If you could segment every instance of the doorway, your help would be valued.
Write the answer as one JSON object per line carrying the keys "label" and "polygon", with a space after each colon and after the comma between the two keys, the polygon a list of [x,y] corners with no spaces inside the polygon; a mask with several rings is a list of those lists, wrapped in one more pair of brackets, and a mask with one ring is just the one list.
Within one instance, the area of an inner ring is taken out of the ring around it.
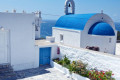
{"label": "doorway", "polygon": [[51,47],[47,47],[43,48],[39,48],[39,65],[49,65],[50,63],[50,59],[51,51]]}
{"label": "doorway", "polygon": [[9,52],[10,54],[9,49],[9,31],[7,30],[0,30],[0,64],[9,63],[10,61],[9,57],[10,58]]}

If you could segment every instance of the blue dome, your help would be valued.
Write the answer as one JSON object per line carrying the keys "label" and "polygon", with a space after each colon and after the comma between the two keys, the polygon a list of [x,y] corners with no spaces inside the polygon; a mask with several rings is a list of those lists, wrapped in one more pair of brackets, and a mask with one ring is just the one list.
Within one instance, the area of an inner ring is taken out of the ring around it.
{"label": "blue dome", "polygon": [[114,36],[115,34],[113,29],[109,24],[102,22],[98,22],[100,23],[95,23],[89,30],[88,34],[96,35],[109,36]]}
{"label": "blue dome", "polygon": [[65,15],[59,18],[57,22],[56,23],[55,27],[60,28],[70,29],[77,30],[84,30],[84,28],[87,22],[91,17],[95,15],[96,14],[72,14],[70,15]]}

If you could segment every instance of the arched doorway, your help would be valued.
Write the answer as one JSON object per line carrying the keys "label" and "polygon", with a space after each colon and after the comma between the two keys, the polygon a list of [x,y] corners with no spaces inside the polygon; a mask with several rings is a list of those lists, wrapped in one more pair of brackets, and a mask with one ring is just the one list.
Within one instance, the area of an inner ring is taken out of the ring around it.
{"label": "arched doorway", "polygon": [[0,30],[0,64],[9,63],[10,63],[10,57],[9,52],[10,54],[9,47],[9,31],[7,30]]}

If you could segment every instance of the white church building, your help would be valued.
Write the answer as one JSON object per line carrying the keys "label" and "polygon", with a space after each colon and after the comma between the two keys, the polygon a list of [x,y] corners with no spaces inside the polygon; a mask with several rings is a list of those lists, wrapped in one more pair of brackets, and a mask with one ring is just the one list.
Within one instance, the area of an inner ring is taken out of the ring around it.
{"label": "white church building", "polygon": [[[60,17],[57,21],[55,26],[53,28],[53,37],[55,37],[55,42],[70,46],[84,48],[96,47],[99,49],[97,49],[98,51],[113,54],[115,54],[116,42],[117,32],[115,28],[115,25],[112,19],[107,15],[103,13],[103,10],[101,13],[79,14],[74,14],[75,12],[75,4],[73,0],[66,0],[65,5],[65,15]],[[69,11],[69,6],[72,9],[70,13]]]}

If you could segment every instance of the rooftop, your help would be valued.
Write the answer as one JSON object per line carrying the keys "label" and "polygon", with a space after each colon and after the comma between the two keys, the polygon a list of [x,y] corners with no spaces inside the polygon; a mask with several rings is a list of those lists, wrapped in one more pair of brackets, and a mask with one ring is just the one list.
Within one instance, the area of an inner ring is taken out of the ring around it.
{"label": "rooftop", "polygon": [[35,45],[38,46],[46,46],[57,45],[56,43],[52,43],[44,39],[45,40],[35,40]]}
{"label": "rooftop", "polygon": [[120,52],[119,47],[120,49],[120,43],[116,43],[116,54],[118,55],[114,55],[101,52],[95,51],[90,50],[78,47],[75,47],[71,46],[58,43],[52,43],[48,41],[47,42],[44,38],[44,40],[37,40],[35,41],[35,45],[39,47],[48,47],[49,46],[50,47],[54,45],[59,45],[66,46],[70,47],[84,50],[90,52],[94,52],[92,53],[96,52],[97,54],[101,54],[110,56],[120,58]]}
{"label": "rooftop", "polygon": [[61,16],[56,23],[55,27],[62,28],[70,29],[77,30],[84,30],[84,28],[87,22],[90,18],[96,14],[97,13],[92,13],[94,14],[74,14]]}

